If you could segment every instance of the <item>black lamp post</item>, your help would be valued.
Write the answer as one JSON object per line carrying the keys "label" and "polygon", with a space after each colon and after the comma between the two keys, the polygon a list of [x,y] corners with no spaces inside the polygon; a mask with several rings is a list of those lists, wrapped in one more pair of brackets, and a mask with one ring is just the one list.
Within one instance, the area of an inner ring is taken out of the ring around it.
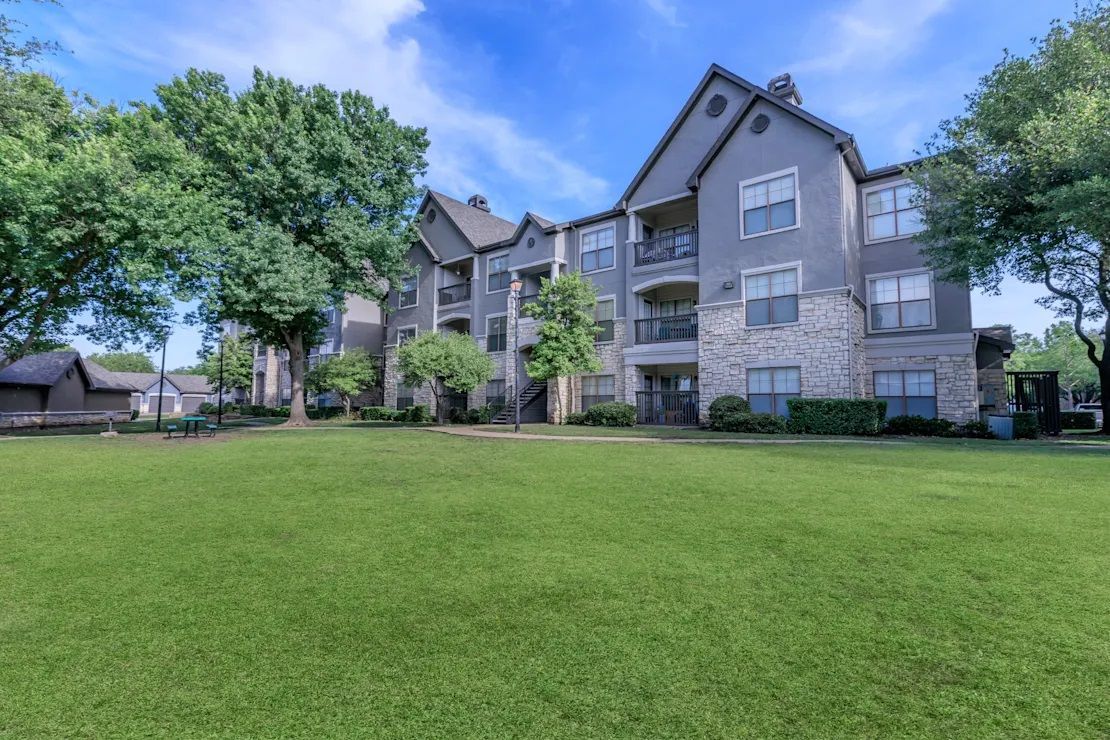
{"label": "black lamp post", "polygon": [[161,432],[162,405],[164,397],[163,392],[165,376],[165,362],[166,348],[170,332],[170,327],[163,327],[163,343],[160,372],[158,409],[157,413],[155,431]]}
{"label": "black lamp post", "polygon": [[224,389],[224,336],[222,332],[219,341],[219,366],[218,399],[218,412],[217,425],[222,424],[222,412]]}
{"label": "black lamp post", "polygon": [[520,433],[520,397],[518,389],[519,369],[518,365],[520,361],[519,350],[519,336],[520,290],[523,283],[519,277],[513,277],[510,283],[510,295],[512,299],[512,305],[514,329],[513,351],[514,363],[513,361],[514,373],[513,384],[515,421],[514,428],[515,433]]}

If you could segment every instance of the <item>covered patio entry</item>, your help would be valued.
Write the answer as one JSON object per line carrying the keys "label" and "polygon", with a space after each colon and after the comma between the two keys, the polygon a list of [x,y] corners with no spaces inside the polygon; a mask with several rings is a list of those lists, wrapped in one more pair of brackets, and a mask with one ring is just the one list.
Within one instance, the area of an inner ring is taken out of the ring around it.
{"label": "covered patio entry", "polygon": [[640,388],[636,393],[637,423],[649,425],[694,426],[698,424],[698,377],[696,364],[679,364],[673,365],[637,366]]}

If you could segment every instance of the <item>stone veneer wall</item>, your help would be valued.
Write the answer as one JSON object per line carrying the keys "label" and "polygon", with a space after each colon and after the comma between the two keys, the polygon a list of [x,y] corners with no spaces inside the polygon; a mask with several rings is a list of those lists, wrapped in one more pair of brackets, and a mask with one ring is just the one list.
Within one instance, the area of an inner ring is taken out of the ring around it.
{"label": "stone veneer wall", "polygon": [[924,366],[934,368],[938,416],[956,422],[978,420],[977,370],[974,353],[969,354],[867,358],[866,384],[868,397],[874,397],[874,370],[896,370],[901,364],[910,369],[919,369]]}
{"label": "stone veneer wall", "polygon": [[[612,375],[614,379],[614,399],[618,401],[627,400],[627,370],[625,366],[623,353],[627,334],[627,322],[623,320],[614,321],[614,341],[596,344],[599,358],[603,369],[596,373],[587,373],[587,375]],[[575,376],[566,380],[573,398],[567,413],[581,411],[581,376]],[[555,408],[553,395],[554,389],[549,384],[549,418],[554,418]]]}
{"label": "stone veneer wall", "polygon": [[1006,374],[1004,368],[995,368],[991,367],[977,370],[977,379],[980,404],[988,407],[986,412],[1004,412],[1008,405],[1008,394]]}
{"label": "stone veneer wall", "polygon": [[[385,347],[384,354],[383,393],[383,406],[395,409],[397,402],[397,383],[401,378],[398,367],[397,358],[397,347]],[[434,416],[436,411],[434,394],[428,385],[424,384],[414,390],[414,404],[423,404],[428,406],[430,412]]]}
{"label": "stone veneer wall", "polygon": [[[776,361],[800,367],[802,397],[851,397],[854,385],[858,396],[863,384],[859,376],[863,357],[863,334],[859,308],[845,292],[799,296],[799,323],[779,327],[745,327],[744,305],[698,307],[699,335],[698,363],[700,416],[707,417],[709,404],[718,396],[728,394],[747,396],[747,368],[753,363]],[[854,352],[849,352],[849,319],[853,322],[851,342]]]}

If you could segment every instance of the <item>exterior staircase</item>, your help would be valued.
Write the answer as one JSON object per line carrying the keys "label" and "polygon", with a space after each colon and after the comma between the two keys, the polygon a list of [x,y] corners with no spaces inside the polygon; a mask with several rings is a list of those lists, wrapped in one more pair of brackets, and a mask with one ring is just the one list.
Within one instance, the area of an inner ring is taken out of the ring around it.
{"label": "exterior staircase", "polygon": [[[491,420],[491,424],[509,424],[515,421],[515,410],[518,403],[521,410],[522,420],[528,407],[541,398],[546,400],[547,381],[533,381],[524,388],[517,398],[508,400],[506,404]],[[546,420],[546,406],[542,414]]]}

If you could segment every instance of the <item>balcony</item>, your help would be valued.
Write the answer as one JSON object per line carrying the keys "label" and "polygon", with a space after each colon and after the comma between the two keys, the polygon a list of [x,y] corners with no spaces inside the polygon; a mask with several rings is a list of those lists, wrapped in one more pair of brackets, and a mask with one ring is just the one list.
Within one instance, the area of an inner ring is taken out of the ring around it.
{"label": "balcony", "polygon": [[444,306],[471,300],[471,283],[469,280],[461,284],[443,287],[438,290],[439,305]]}
{"label": "balcony", "polygon": [[692,313],[635,320],[635,340],[637,344],[648,344],[687,341],[696,340],[698,335],[697,328],[697,313]]}
{"label": "balcony", "polygon": [[697,256],[698,252],[698,233],[696,229],[637,242],[635,246],[635,266],[644,266]]}
{"label": "balcony", "polygon": [[699,424],[698,413],[699,395],[697,391],[637,391],[636,395],[637,423],[650,425],[693,426]]}
{"label": "balcony", "polygon": [[529,304],[537,301],[539,296],[537,292],[532,294],[524,295],[519,296],[518,303],[518,315],[525,318],[531,318],[523,312],[524,307]]}

